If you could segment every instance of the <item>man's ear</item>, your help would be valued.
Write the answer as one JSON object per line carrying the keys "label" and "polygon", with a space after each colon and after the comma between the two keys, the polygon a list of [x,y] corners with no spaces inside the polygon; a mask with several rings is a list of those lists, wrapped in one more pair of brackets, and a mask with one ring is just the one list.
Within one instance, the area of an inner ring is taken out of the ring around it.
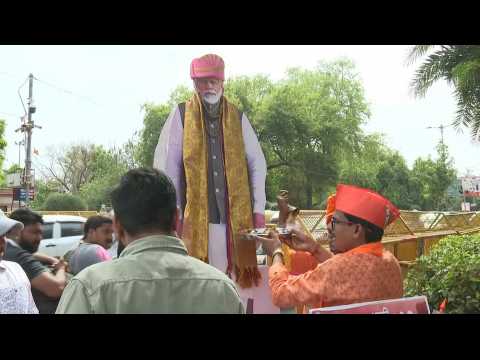
{"label": "man's ear", "polygon": [[354,224],[354,237],[356,238],[360,238],[364,235],[361,234],[364,233],[364,229],[362,225],[358,224]]}
{"label": "man's ear", "polygon": [[125,247],[128,245],[126,241],[126,232],[124,228],[120,222],[119,222],[117,217],[115,215],[112,220],[113,229],[116,237],[124,246]]}
{"label": "man's ear", "polygon": [[94,235],[93,234],[96,230],[97,229],[90,228],[87,234],[87,237]]}

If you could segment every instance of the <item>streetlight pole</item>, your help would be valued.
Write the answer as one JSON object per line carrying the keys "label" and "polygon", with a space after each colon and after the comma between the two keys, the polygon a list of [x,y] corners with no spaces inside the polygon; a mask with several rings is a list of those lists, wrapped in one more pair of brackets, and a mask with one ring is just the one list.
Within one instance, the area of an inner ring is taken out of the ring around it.
{"label": "streetlight pole", "polygon": [[19,149],[19,155],[18,162],[18,166],[21,167],[21,146],[25,145],[25,141],[23,140],[22,140],[18,142],[16,141],[15,140],[15,144],[18,145]]}
{"label": "streetlight pole", "polygon": [[29,74],[29,87],[28,110],[28,115],[26,127],[27,137],[26,151],[25,168],[25,183],[26,197],[25,204],[28,208],[30,200],[29,198],[31,181],[31,143],[32,131],[34,124],[32,120],[32,115],[35,111],[35,107],[33,107],[33,74]]}
{"label": "streetlight pole", "polygon": [[[440,142],[441,148],[440,147],[441,154],[440,152],[441,159],[442,164],[443,162],[444,167],[446,167],[446,155],[444,139],[444,130],[447,126],[448,127],[452,125],[446,125],[440,124],[440,126],[436,127],[429,126],[427,129],[438,129],[440,130],[441,138]],[[442,201],[445,200],[446,194],[444,194],[443,197]]]}
{"label": "streetlight pole", "polygon": [[444,130],[447,126],[448,127],[452,125],[448,125],[444,126],[443,124],[439,125],[441,126],[435,127],[430,126],[425,129],[439,129],[441,134],[441,139],[442,151],[442,155],[444,155]]}

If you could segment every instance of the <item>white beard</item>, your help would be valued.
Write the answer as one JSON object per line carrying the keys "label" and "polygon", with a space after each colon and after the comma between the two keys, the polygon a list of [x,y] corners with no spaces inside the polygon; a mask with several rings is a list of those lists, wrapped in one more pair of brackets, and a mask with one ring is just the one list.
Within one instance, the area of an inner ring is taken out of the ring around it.
{"label": "white beard", "polygon": [[209,104],[212,105],[214,105],[218,103],[222,95],[222,91],[218,92],[220,93],[215,94],[211,93],[207,93],[203,95],[203,100]]}

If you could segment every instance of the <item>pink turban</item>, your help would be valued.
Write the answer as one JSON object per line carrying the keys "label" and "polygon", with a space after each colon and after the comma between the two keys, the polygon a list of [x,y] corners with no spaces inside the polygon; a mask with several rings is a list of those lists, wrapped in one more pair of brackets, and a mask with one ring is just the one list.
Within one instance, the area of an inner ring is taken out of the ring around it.
{"label": "pink turban", "polygon": [[190,75],[192,79],[201,78],[214,78],[224,80],[224,63],[223,59],[219,56],[214,54],[208,54],[199,58],[193,59],[190,68]]}

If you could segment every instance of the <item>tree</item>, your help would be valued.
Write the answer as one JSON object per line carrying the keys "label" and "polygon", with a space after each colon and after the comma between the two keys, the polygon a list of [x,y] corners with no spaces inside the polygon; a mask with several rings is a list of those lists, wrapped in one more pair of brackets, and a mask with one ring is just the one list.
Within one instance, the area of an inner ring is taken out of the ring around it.
{"label": "tree", "polygon": [[49,161],[49,165],[39,164],[40,170],[47,181],[51,181],[57,183],[63,190],[63,192],[68,192],[74,194],[78,193],[83,184],[90,182],[93,178],[94,174],[94,170],[93,165],[98,154],[102,150],[101,146],[90,144],[78,144],[65,148],[50,148],[48,155]]}
{"label": "tree", "polygon": [[455,86],[454,94],[457,101],[457,117],[453,124],[458,129],[464,126],[471,129],[472,137],[477,138],[480,136],[480,46],[476,45],[417,45],[412,48],[408,57],[408,62],[413,63],[419,58],[429,54],[417,70],[411,85],[415,95],[420,97],[424,96],[429,88],[438,80],[443,79],[449,84]]}
{"label": "tree", "polygon": [[132,158],[131,147],[131,143],[129,142],[120,148],[114,148],[106,150],[102,148],[98,150],[97,156],[91,166],[93,175],[91,181],[82,185],[80,192],[80,196],[86,203],[89,210],[99,210],[102,204],[110,204],[110,193],[114,186],[118,184],[122,175],[130,169],[137,166]]}
{"label": "tree", "polygon": [[140,166],[152,167],[155,148],[158,142],[160,133],[166,120],[173,109],[178,103],[186,101],[193,95],[193,91],[188,89],[186,86],[178,86],[172,93],[167,103],[156,105],[152,103],[145,103],[142,108],[145,112],[143,123],[143,128],[139,134],[139,141],[135,151],[135,160]]}
{"label": "tree", "polygon": [[397,151],[390,151],[386,159],[380,164],[377,176],[377,187],[374,189],[386,197],[400,209],[407,209],[416,208],[415,200],[417,200],[418,186],[411,178],[411,173],[403,157]]}
{"label": "tree", "polygon": [[225,83],[225,95],[227,99],[237,106],[239,110],[245,113],[251,122],[253,127],[256,128],[256,125],[259,120],[259,112],[265,98],[270,95],[274,87],[274,85],[266,75],[256,75],[251,77],[244,76],[228,79]]}
{"label": "tree", "polygon": [[37,179],[35,182],[35,199],[29,205],[34,209],[38,209],[38,210],[42,209],[44,203],[48,196],[53,193],[58,193],[62,190],[59,186],[57,182],[53,181],[47,181],[43,179]]}
{"label": "tree", "polygon": [[136,155],[136,159],[142,166],[151,167],[153,166],[153,161],[155,149],[156,148],[161,130],[172,109],[166,104],[155,105],[151,103],[147,103],[143,105],[143,109],[145,112],[143,123],[144,126],[139,135],[140,139],[137,149]]}
{"label": "tree", "polygon": [[[6,124],[5,120],[1,119],[0,120],[0,170],[3,166],[3,163],[5,159],[5,149],[7,145],[7,142],[4,137],[5,135],[5,128]],[[5,175],[4,173],[0,171],[0,184],[5,184]]]}
{"label": "tree", "polygon": [[389,199],[398,207],[402,209],[420,209],[420,189],[419,184],[412,176],[412,172],[408,167],[405,160],[397,151],[393,151],[385,145],[382,134],[371,134],[362,137],[352,153],[346,155],[341,163],[341,170],[339,182],[350,184],[371,189],[380,193]]}
{"label": "tree", "polygon": [[430,158],[425,159],[419,158],[415,161],[412,171],[413,181],[419,185],[422,210],[446,210],[452,205],[448,195],[447,190],[456,179],[456,171],[453,165],[453,161],[449,159],[447,146],[440,142],[437,147],[438,159],[435,161]]}
{"label": "tree", "polygon": [[21,173],[23,170],[23,168],[17,164],[12,164],[8,169],[4,170],[5,175],[13,174],[17,173]]}
{"label": "tree", "polygon": [[278,186],[288,188],[292,202],[303,208],[312,208],[315,200],[318,202],[322,193],[336,184],[340,170],[339,163],[343,154],[351,152],[358,143],[362,134],[360,126],[369,116],[368,106],[364,98],[362,85],[355,74],[354,66],[350,61],[343,60],[331,63],[320,63],[315,70],[290,69],[285,79],[276,84],[273,89],[265,98],[258,114],[257,130],[265,151],[269,168],[269,176],[273,171],[280,181]]}
{"label": "tree", "polygon": [[51,211],[83,211],[87,209],[85,202],[77,196],[69,194],[61,193],[51,193],[47,198],[42,206],[42,210]]}
{"label": "tree", "polygon": [[377,177],[380,165],[388,158],[389,149],[384,143],[383,137],[380,133],[361,136],[357,145],[353,148],[351,152],[345,152],[340,163],[340,167],[339,182],[367,188],[378,189]]}

